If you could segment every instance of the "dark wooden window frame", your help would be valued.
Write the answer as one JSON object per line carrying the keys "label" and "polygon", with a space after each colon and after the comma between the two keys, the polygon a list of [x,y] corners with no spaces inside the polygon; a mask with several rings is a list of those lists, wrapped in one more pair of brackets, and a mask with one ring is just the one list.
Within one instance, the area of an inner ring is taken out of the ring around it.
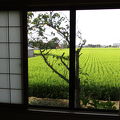
{"label": "dark wooden window frame", "polygon": [[[96,114],[101,115],[99,114],[104,115],[106,115],[104,114],[108,115],[108,116],[113,114],[113,116],[115,115],[116,117],[119,116],[119,111],[105,110],[92,110],[92,111],[84,109],[76,109],[74,106],[74,95],[75,81],[74,83],[75,79],[75,41],[76,37],[75,39],[76,29],[76,10],[86,10],[85,8],[83,9],[78,8],[80,7],[71,7],[67,9],[61,8],[63,9],[54,9],[53,7],[51,8],[40,8],[42,9],[35,7],[37,8],[31,8],[27,10],[30,11],[48,11],[52,10],[54,11],[65,10],[69,10],[70,12],[70,29],[71,27],[70,31],[71,35],[70,33],[70,71],[69,76],[70,80],[69,87],[69,108],[63,108],[53,107],[39,106],[29,105],[30,110],[36,111],[34,110],[37,109],[37,111],[42,111],[43,109],[43,111],[47,110],[48,112],[48,110],[54,112],[52,111],[64,112],[62,111],[69,112],[76,112],[80,114],[81,114],[81,112],[85,113],[85,114],[98,115]],[[113,9],[111,8],[105,8],[108,9]],[[89,10],[91,10],[91,8],[88,9]],[[103,9],[104,8],[100,8],[99,9]],[[98,8],[97,7],[96,11],[98,9]],[[94,9],[96,8],[92,8],[93,9]]]}
{"label": "dark wooden window frame", "polygon": [[[61,119],[63,118],[59,116],[64,116],[64,118],[67,118],[69,116],[74,120],[74,116],[75,117],[79,119],[87,119],[88,118],[97,120],[102,119],[110,120],[115,119],[115,120],[119,119],[120,115],[120,114],[112,111],[96,111],[98,110],[93,111],[79,110],[74,109],[74,91],[73,91],[75,87],[74,86],[74,79],[71,78],[75,78],[75,71],[71,68],[75,68],[75,45],[75,14],[76,10],[80,10],[101,9],[120,9],[120,3],[113,3],[105,2],[107,3],[101,2],[103,3],[91,3],[93,4],[87,3],[77,4],[72,6],[72,4],[63,6],[55,5],[46,6],[46,5],[35,4],[29,3],[22,6],[22,9],[18,4],[18,7],[14,6],[16,5],[11,5],[11,8],[8,4],[6,9],[6,4],[2,6],[0,10],[20,10],[22,13],[22,18],[23,16],[22,23],[24,27],[22,29],[22,39],[23,37],[22,45],[23,43],[22,50],[22,60],[21,58],[22,64],[23,76],[24,84],[23,82],[24,87],[23,98],[23,103],[22,105],[4,104],[1,103],[0,106],[0,110],[5,108],[10,109],[8,110],[15,109],[13,110],[19,109],[18,111],[22,109],[23,110],[28,114],[29,113],[35,115],[41,115],[41,113],[45,115],[47,114],[49,117],[49,114],[58,115]],[[70,49],[70,88],[69,86],[70,96],[69,109],[51,108],[45,107],[45,108],[33,106],[33,107],[28,105],[28,63],[27,56],[28,58],[27,51],[27,11],[33,11],[58,10],[58,8],[60,8],[59,10],[70,10],[70,19],[72,22],[70,23],[70,27],[73,27],[70,30],[70,39],[72,39],[74,40],[71,40]],[[73,29],[74,27],[74,31]]]}

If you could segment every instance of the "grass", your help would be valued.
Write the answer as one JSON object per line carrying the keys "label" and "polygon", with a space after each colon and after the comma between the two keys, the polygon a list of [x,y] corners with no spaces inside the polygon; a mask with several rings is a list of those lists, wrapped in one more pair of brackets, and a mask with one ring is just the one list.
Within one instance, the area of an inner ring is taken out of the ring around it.
{"label": "grass", "polygon": [[[83,74],[80,75],[81,81],[81,97],[85,96],[88,97],[97,99],[112,100],[116,100],[120,99],[118,97],[119,93],[118,93],[120,85],[120,48],[83,48],[81,52],[83,53],[80,57],[80,66]],[[64,99],[69,98],[69,88],[68,83],[67,83],[52,71],[44,62],[44,61],[41,56],[36,56],[37,57],[28,58],[29,66],[28,65],[29,71],[29,96],[39,97],[54,98]],[[59,72],[68,78],[69,74],[61,64],[60,60],[56,59],[49,55],[48,59]],[[55,49],[51,51],[51,54],[62,55],[63,52],[65,52],[66,57],[69,53],[69,49]],[[39,54],[39,50],[36,50],[33,52],[37,55]]]}
{"label": "grass", "polygon": [[[40,97],[57,98],[68,98],[68,92],[69,88],[68,87],[68,83],[67,83],[62,79],[57,76],[59,75],[57,75],[48,67],[44,61],[41,56],[36,56],[38,57],[29,58],[29,62],[28,66],[29,70],[29,95],[32,96]],[[65,75],[67,74],[64,72],[65,68],[59,65],[58,64],[60,64],[60,61],[59,60],[55,61],[54,62],[52,58],[53,57],[49,57],[49,61],[51,61],[51,59],[53,63],[55,68],[60,72]],[[57,61],[57,64],[56,63]],[[59,66],[61,67],[58,67]],[[68,77],[68,74],[67,75]]]}

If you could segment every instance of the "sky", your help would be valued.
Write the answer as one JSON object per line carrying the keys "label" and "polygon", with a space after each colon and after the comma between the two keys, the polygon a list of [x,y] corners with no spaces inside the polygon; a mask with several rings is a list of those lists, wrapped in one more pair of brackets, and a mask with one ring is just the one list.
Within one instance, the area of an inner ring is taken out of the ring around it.
{"label": "sky", "polygon": [[82,37],[87,40],[86,44],[94,44],[109,45],[113,45],[113,43],[120,43],[120,9],[113,10],[108,9],[110,10],[78,10],[76,13],[77,19],[76,17],[77,29],[82,33]]}
{"label": "sky", "polygon": [[[120,43],[120,9],[109,9],[105,10],[77,10],[76,13],[76,29],[80,31],[82,34],[82,38],[87,40],[86,45],[89,44],[94,44],[109,45],[113,45],[115,43]],[[59,12],[63,15],[67,16],[69,20],[69,11],[57,11]],[[78,44],[78,39],[76,39],[76,43]],[[37,12],[35,15],[36,18],[37,14]]]}

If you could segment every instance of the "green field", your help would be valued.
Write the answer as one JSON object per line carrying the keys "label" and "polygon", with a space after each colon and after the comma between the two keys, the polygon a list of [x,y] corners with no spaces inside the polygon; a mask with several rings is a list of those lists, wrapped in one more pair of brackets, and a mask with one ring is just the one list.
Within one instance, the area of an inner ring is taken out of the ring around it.
{"label": "green field", "polygon": [[[86,96],[92,98],[108,100],[118,100],[120,83],[120,48],[83,48],[81,52],[83,53],[80,57],[80,65],[82,73],[81,75],[80,73],[81,83],[81,96]],[[62,79],[57,76],[44,62],[44,61],[41,56],[35,56],[37,57],[28,58],[28,66],[29,72],[28,70],[29,76],[29,96],[41,97],[58,98],[68,98],[69,96],[69,90],[68,83],[67,83]],[[65,69],[60,63],[60,60],[53,60],[53,56],[49,56],[49,61],[51,61],[55,68],[62,74],[66,75],[67,79],[68,78],[69,74]],[[55,49],[57,50],[52,50],[51,54],[62,55],[63,52],[67,53],[65,54],[66,56],[70,53],[68,49]],[[35,54],[39,54],[39,50],[38,52],[36,49]]]}

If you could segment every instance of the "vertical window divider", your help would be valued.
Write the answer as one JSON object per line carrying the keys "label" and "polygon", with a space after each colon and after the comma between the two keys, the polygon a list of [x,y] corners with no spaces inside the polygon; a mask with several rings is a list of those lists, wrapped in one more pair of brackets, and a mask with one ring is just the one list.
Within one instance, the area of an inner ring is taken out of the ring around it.
{"label": "vertical window divider", "polygon": [[21,19],[22,25],[23,26],[21,30],[22,30],[21,34],[22,32],[22,40],[21,45],[22,43],[21,48],[22,46],[21,50],[21,54],[22,58],[21,57],[22,61],[22,74],[23,72],[22,78],[23,82],[22,80],[23,84],[23,103],[24,107],[26,107],[27,109],[28,103],[28,48],[27,43],[28,45],[27,34],[27,10],[23,10],[21,16],[22,14],[22,21]]}
{"label": "vertical window divider", "polygon": [[74,105],[75,101],[75,45],[76,31],[76,10],[71,8],[70,11],[70,66],[69,81],[69,107],[70,109],[74,109],[75,107],[75,103]]}

